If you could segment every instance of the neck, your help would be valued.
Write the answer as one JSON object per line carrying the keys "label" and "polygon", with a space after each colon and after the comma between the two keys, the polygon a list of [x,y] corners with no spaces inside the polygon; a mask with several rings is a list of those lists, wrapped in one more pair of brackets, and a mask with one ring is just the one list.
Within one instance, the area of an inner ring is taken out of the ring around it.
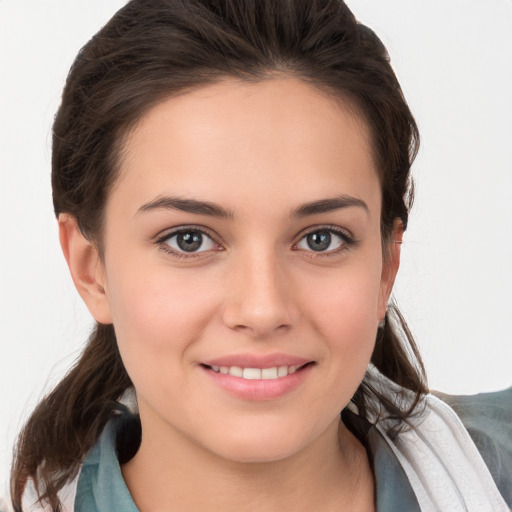
{"label": "neck", "polygon": [[228,460],[198,446],[177,432],[167,432],[165,436],[145,435],[144,422],[142,443],[135,457],[122,468],[124,479],[140,511],[180,510],[208,512],[222,510],[226,512],[255,511],[260,512],[330,510],[343,511],[374,510],[374,482],[365,449],[340,421],[336,420],[329,427],[315,442],[291,456],[273,462],[243,462]]}

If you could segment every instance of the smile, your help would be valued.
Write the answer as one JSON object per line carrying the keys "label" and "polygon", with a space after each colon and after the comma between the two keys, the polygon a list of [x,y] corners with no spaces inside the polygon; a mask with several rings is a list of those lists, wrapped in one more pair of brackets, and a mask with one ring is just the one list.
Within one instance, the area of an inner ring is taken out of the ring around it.
{"label": "smile", "polygon": [[[316,365],[315,362],[297,358],[280,358],[270,357],[265,361],[260,358],[249,357],[241,358],[237,356],[233,358],[223,358],[221,366],[221,360],[213,362],[199,364],[199,366],[215,385],[237,398],[250,401],[264,401],[275,400],[288,394],[298,388],[307,380],[308,376]],[[238,361],[233,360],[228,361],[225,359],[238,359]],[[269,359],[275,359],[271,364]],[[285,363],[282,359],[289,359]]]}
{"label": "smile", "polygon": [[272,380],[282,378],[295,373],[300,367],[296,365],[288,366],[279,366],[267,368],[258,368],[250,367],[244,368],[237,366],[218,366],[214,365],[210,367],[214,372],[248,380]]}

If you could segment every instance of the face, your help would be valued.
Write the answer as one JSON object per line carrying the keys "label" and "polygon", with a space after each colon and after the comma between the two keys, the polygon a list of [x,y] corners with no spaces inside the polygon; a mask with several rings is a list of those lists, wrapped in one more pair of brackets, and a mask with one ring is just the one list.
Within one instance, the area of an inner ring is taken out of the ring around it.
{"label": "face", "polygon": [[383,263],[380,230],[381,192],[365,125],[356,115],[319,91],[299,81],[285,78],[250,84],[226,80],[165,101],[148,112],[127,139],[118,180],[108,200],[105,216],[103,278],[106,303],[116,332],[123,361],[136,389],[145,438],[186,440],[195,447],[234,461],[265,461],[283,459],[312,445],[332,427],[362,380],[373,349],[378,322],[384,315],[391,280]]}

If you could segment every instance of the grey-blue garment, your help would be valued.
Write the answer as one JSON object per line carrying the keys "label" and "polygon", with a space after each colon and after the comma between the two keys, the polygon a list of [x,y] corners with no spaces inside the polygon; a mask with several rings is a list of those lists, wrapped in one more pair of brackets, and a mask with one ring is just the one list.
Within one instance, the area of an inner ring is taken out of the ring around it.
{"label": "grey-blue garment", "polygon": [[465,396],[452,396],[441,393],[435,393],[437,397],[450,405],[461,419],[482,456],[500,492],[508,506],[512,509],[512,386],[504,391]]}
{"label": "grey-blue garment", "polygon": [[139,512],[123,479],[117,452],[117,445],[116,441],[119,433],[133,424],[127,417],[130,413],[126,413],[111,421],[107,424],[101,436],[84,461],[78,482],[74,508],[75,512]]}
{"label": "grey-blue garment", "polygon": [[[480,451],[500,491],[508,505],[512,508],[512,387],[506,391],[469,396],[452,396],[438,393],[437,395],[454,409],[462,420]],[[108,423],[101,437],[85,459],[78,483],[75,504],[75,512],[138,512],[121,474],[118,452],[129,437],[132,429],[134,438],[140,436],[136,417],[125,413]],[[376,492],[376,512],[420,512],[420,507],[405,473],[393,452],[377,430],[366,424],[364,439],[360,439],[367,448],[375,476]],[[361,422],[356,429],[354,424],[362,420],[353,414],[345,411],[342,419],[353,432],[361,432]]]}

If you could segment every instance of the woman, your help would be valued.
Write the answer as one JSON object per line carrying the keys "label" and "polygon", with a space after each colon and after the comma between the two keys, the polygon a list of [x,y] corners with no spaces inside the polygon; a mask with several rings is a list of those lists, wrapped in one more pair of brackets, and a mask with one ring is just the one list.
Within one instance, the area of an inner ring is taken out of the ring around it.
{"label": "woman", "polygon": [[12,475],[12,501],[17,510],[187,510],[230,509],[358,510],[506,510],[506,505],[471,439],[451,409],[428,394],[421,360],[401,315],[388,302],[399,263],[401,237],[407,225],[410,198],[409,171],[418,143],[417,129],[380,41],[339,2],[131,1],[80,53],[70,73],[54,128],[52,185],[62,247],[76,286],[98,325],[77,365],[34,412],[22,434]]}

